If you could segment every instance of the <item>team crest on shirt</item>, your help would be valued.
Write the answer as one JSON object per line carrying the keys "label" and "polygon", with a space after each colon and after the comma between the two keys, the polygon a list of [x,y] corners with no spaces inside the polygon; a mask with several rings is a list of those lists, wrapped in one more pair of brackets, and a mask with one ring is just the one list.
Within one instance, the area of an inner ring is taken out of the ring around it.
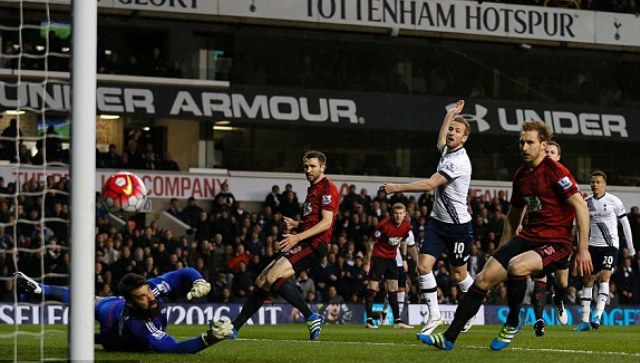
{"label": "team crest on shirt", "polygon": [[380,238],[381,234],[382,233],[378,230],[377,229],[374,233],[373,237],[377,239]]}
{"label": "team crest on shirt", "polygon": [[331,202],[331,195],[323,195],[322,198],[322,203],[323,205],[330,204]]}
{"label": "team crest on shirt", "polygon": [[558,183],[563,190],[566,190],[573,186],[573,183],[568,176],[566,176],[564,177],[558,181]]}

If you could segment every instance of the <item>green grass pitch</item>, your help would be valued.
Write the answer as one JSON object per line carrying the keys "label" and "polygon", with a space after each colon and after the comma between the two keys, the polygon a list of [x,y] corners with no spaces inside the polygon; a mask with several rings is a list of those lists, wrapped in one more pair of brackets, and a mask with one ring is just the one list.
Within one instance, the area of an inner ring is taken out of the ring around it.
{"label": "green grass pitch", "polygon": [[[149,353],[116,353],[104,351],[97,345],[95,357],[97,361],[182,362],[305,362],[383,362],[387,363],[416,361],[447,362],[513,362],[534,363],[551,361],[556,362],[640,362],[640,326],[603,326],[600,330],[579,333],[571,331],[571,327],[547,327],[546,335],[541,338],[535,337],[531,326],[525,326],[509,347],[502,352],[493,352],[488,347],[490,342],[498,331],[500,326],[475,326],[467,333],[460,336],[453,351],[443,352],[422,344],[414,338],[419,329],[404,330],[385,327],[375,330],[366,329],[360,325],[324,325],[319,341],[309,342],[306,324],[285,324],[262,326],[244,326],[237,340],[224,341],[194,355],[180,355]],[[46,326],[44,333],[44,356],[41,356],[38,335],[41,327],[22,325],[17,343],[17,359],[36,361],[42,358],[48,361],[67,360],[67,327],[60,325]],[[0,330],[0,360],[14,359],[14,338],[6,336],[16,330],[12,325],[1,325]],[[168,332],[180,340],[204,332],[205,326],[170,326]],[[32,335],[24,332],[37,333]]]}

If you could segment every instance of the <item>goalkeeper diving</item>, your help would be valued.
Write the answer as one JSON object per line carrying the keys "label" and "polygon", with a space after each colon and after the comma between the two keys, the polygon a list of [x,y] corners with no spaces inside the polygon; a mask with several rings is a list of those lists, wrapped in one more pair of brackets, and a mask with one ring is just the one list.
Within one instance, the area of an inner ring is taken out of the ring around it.
{"label": "goalkeeper diving", "polygon": [[[184,268],[147,280],[139,274],[128,273],[119,281],[118,290],[122,296],[104,297],[96,297],[95,316],[101,328],[95,337],[96,343],[102,345],[106,351],[149,351],[165,353],[196,353],[230,336],[233,328],[229,320],[211,321],[208,329],[199,336],[181,341],[177,340],[166,332],[167,320],[166,307],[162,299],[172,291],[185,284],[191,288],[186,297],[190,300],[204,297],[211,291],[211,286],[198,271],[192,268]],[[69,303],[69,287],[40,284],[21,272],[15,272],[18,287],[31,297],[44,294],[46,298]]]}

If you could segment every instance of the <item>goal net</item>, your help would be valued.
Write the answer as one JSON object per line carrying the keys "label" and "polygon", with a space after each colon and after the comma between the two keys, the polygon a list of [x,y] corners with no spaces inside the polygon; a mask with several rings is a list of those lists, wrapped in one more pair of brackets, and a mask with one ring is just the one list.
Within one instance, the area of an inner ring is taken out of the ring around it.
{"label": "goal net", "polygon": [[[36,360],[93,360],[93,291],[95,203],[95,112],[96,0],[69,1],[53,0],[0,0],[0,110],[0,265],[3,269],[0,273],[0,351],[12,353],[1,358],[15,361]],[[19,292],[14,274],[18,270],[40,283],[70,286],[71,300],[68,306],[40,297],[34,299]],[[69,328],[62,326],[57,323],[69,323]],[[80,179],[83,183],[71,183]]]}

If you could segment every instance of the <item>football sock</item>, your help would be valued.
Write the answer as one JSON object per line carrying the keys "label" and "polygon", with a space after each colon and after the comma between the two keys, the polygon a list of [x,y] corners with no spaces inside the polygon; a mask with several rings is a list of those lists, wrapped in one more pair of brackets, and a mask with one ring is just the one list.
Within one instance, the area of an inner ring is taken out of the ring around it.
{"label": "football sock", "polygon": [[232,323],[235,329],[238,330],[258,311],[263,304],[265,299],[268,297],[268,292],[258,286],[254,286],[253,291],[249,295],[241,311]]}
{"label": "football sock", "polygon": [[399,309],[398,304],[398,299],[397,292],[395,291],[393,292],[388,292],[388,296],[389,304],[391,307],[393,315],[394,321],[400,321]]}
{"label": "football sock", "polygon": [[306,320],[313,314],[309,307],[304,300],[298,290],[292,282],[285,279],[283,283],[278,283],[278,281],[274,284],[273,289],[283,298],[289,303],[300,311],[304,316]]}
{"label": "football sock", "polygon": [[371,319],[372,321],[373,317],[373,303],[375,299],[375,297],[377,293],[375,290],[369,289],[368,288],[366,295],[366,310],[367,320]]}
{"label": "football sock", "polygon": [[467,275],[463,280],[458,283],[459,288],[462,293],[466,293],[468,290],[472,285],[474,281],[473,276],[472,278],[470,274],[467,274]]}
{"label": "football sock", "polygon": [[595,315],[598,320],[600,319],[602,315],[609,297],[609,282],[599,282],[599,290],[597,300],[596,310]]}
{"label": "football sock", "polygon": [[517,327],[519,323],[520,308],[525,297],[527,285],[527,276],[514,276],[516,275],[508,275],[507,300],[508,298],[509,312],[506,322],[510,327]]}
{"label": "football sock", "polygon": [[585,322],[589,322],[590,315],[591,309],[592,291],[592,287],[584,287],[582,291],[581,296],[582,317],[582,321]]}
{"label": "football sock", "polygon": [[542,319],[545,306],[546,290],[547,285],[545,281],[536,280],[534,283],[534,287],[532,297],[532,302],[535,318],[537,320]]}
{"label": "football sock", "polygon": [[398,291],[397,294],[398,300],[399,314],[400,316],[403,312],[404,307],[405,303],[405,299],[406,293],[405,291]]}
{"label": "football sock", "polygon": [[69,288],[67,287],[51,285],[40,284],[43,290],[45,297],[49,297],[54,299],[54,300],[66,303],[70,303],[69,292]]}
{"label": "football sock", "polygon": [[553,301],[555,305],[560,305],[560,303],[565,295],[566,291],[566,289],[561,287],[557,284],[557,279],[554,285],[554,294]]}
{"label": "football sock", "polygon": [[433,272],[425,275],[420,275],[419,280],[419,286],[421,294],[426,303],[428,307],[430,320],[436,320],[440,319],[441,315],[439,309],[437,297],[437,285]]}
{"label": "football sock", "polygon": [[463,296],[456,310],[453,321],[452,321],[450,326],[444,333],[445,338],[452,343],[455,342],[458,336],[464,327],[465,324],[477,313],[485,298],[487,291],[479,288],[474,284],[469,289]]}

